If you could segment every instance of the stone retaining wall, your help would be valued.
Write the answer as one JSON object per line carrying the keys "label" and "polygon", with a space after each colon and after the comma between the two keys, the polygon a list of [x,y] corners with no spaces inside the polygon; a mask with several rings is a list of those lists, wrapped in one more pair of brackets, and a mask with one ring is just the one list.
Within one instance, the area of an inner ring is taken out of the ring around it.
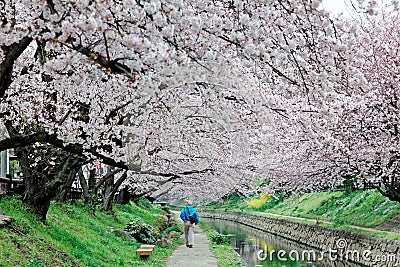
{"label": "stone retaining wall", "polygon": [[337,251],[335,257],[343,257],[352,262],[365,266],[400,266],[400,241],[396,241],[384,239],[377,239],[361,234],[323,227],[316,225],[312,225],[284,220],[237,212],[220,211],[212,210],[204,210],[199,213],[203,217],[226,220],[235,222],[278,236],[292,241],[309,248],[333,254]]}

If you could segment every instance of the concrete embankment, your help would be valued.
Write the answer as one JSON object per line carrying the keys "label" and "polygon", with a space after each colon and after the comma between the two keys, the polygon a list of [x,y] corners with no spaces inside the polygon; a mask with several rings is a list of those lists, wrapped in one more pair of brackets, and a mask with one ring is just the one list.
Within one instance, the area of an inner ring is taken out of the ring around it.
{"label": "concrete embankment", "polygon": [[313,225],[285,220],[244,213],[227,211],[208,210],[204,210],[199,213],[203,217],[232,221],[241,224],[275,235],[319,251],[326,252],[338,257],[342,257],[347,260],[364,266],[400,266],[400,241],[373,238],[366,235],[336,229],[328,228],[317,225]]}

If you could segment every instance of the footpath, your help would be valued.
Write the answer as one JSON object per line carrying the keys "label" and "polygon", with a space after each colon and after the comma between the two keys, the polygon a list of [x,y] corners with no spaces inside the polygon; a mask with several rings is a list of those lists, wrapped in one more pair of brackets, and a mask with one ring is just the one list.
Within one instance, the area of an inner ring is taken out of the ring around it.
{"label": "footpath", "polygon": [[173,253],[170,257],[167,263],[166,267],[180,267],[184,266],[197,267],[214,267],[218,266],[218,261],[213,255],[210,249],[210,242],[208,238],[200,227],[195,226],[194,231],[194,244],[193,248],[188,248],[185,244],[178,247]]}

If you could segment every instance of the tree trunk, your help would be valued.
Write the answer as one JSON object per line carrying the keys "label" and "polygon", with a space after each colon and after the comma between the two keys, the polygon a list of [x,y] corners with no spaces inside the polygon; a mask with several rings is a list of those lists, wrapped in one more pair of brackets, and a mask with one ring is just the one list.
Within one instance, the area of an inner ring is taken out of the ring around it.
{"label": "tree trunk", "polygon": [[85,205],[89,204],[90,198],[90,194],[87,182],[86,183],[86,179],[83,173],[83,170],[80,168],[78,172],[79,181],[82,189],[82,192]]}
{"label": "tree trunk", "polygon": [[114,175],[111,176],[111,178],[108,178],[105,184],[105,186],[103,196],[104,201],[103,206],[103,210],[110,212],[112,211],[114,197],[116,193],[121,185],[127,178],[127,172],[124,172],[118,179],[114,185]]}
{"label": "tree trunk", "polygon": [[393,201],[400,202],[400,184],[397,183],[397,180],[393,180],[395,181],[391,181],[391,183],[383,183],[383,187],[379,186],[374,187],[377,188],[380,193],[384,196],[388,197],[389,200]]}
{"label": "tree trunk", "polygon": [[94,198],[95,199],[97,199],[96,183],[95,178],[96,170],[94,169],[90,169],[89,172],[89,176],[87,180],[86,179],[83,173],[83,170],[80,170],[78,174],[79,179],[81,187],[82,187],[84,203],[86,205],[90,205],[94,206],[95,204]]}
{"label": "tree trunk", "polygon": [[92,205],[95,205],[95,202],[97,202],[97,198],[96,179],[96,169],[92,169],[89,171],[88,184],[88,188],[89,196],[88,203]]}
{"label": "tree trunk", "polygon": [[114,182],[114,175],[112,175],[104,182],[103,199],[103,210],[110,212],[112,209],[113,200]]}
{"label": "tree trunk", "polygon": [[[35,149],[29,147],[19,148],[15,150],[19,160],[24,177],[25,189],[23,196],[23,201],[29,208],[33,212],[39,215],[40,219],[45,222],[47,213],[51,200],[55,198],[61,186],[65,184],[67,180],[76,169],[80,166],[80,159],[71,155],[54,148],[50,146],[35,146]],[[55,156],[56,153],[59,160],[53,165],[51,167],[46,160],[36,162],[37,159],[42,156],[38,153]]]}
{"label": "tree trunk", "polygon": [[129,191],[128,187],[123,187],[120,191],[120,193],[117,199],[116,198],[117,203],[121,204],[122,205],[128,204],[132,197]]}
{"label": "tree trunk", "polygon": [[27,179],[28,182],[25,184],[26,188],[25,193],[24,191],[23,201],[28,208],[31,212],[37,214],[42,222],[45,222],[51,199],[52,199],[52,195],[50,194],[46,194],[45,191],[40,188],[40,186],[36,186],[31,183],[30,184],[31,179]]}
{"label": "tree trunk", "polygon": [[59,192],[56,197],[55,200],[59,202],[66,202],[68,199],[69,195],[71,191],[72,185],[76,178],[76,175],[78,171],[77,169],[72,169],[69,175],[69,176],[66,181],[65,184],[61,185]]}

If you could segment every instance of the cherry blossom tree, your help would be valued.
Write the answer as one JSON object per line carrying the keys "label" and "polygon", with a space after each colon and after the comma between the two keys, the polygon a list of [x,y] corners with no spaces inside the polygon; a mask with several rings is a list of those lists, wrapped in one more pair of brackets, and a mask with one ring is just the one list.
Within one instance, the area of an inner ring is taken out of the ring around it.
{"label": "cherry blossom tree", "polygon": [[[199,197],[216,198],[231,190],[249,192],[254,189],[253,179],[267,174],[268,169],[272,169],[271,162],[282,163],[290,150],[298,158],[311,153],[300,140],[308,137],[309,149],[314,149],[326,126],[321,124],[332,111],[331,104],[342,96],[336,92],[351,73],[348,56],[355,39],[342,37],[347,27],[335,22],[328,13],[320,9],[320,1],[157,1],[38,1],[1,2],[0,55],[0,115],[11,136],[0,141],[0,149],[34,147],[41,150],[56,149],[77,160],[74,170],[88,162],[101,161],[105,164],[127,170],[125,184],[141,193],[167,190],[180,195],[191,194]],[[300,183],[306,175],[300,173],[302,164],[297,161],[298,172],[287,178]],[[59,156],[57,161],[49,161],[50,166],[59,170],[65,169],[65,162]],[[71,173],[63,173],[64,180],[50,179],[46,184],[64,184]],[[32,161],[27,161],[26,171],[42,159],[34,155]],[[322,166],[326,160],[320,154],[313,157]],[[55,190],[47,190],[46,200],[53,198]],[[295,125],[303,125],[299,131],[287,131]],[[47,169],[44,163],[41,171],[46,177]],[[38,177],[27,175],[33,184]]]}
{"label": "cherry blossom tree", "polygon": [[[391,200],[399,201],[399,185],[397,163],[397,134],[397,116],[398,53],[398,13],[368,9],[373,16],[361,16],[360,20],[343,22],[341,40],[349,45],[339,53],[343,59],[341,68],[338,68],[340,80],[335,84],[334,91],[326,91],[318,98],[323,105],[310,111],[306,117],[300,108],[293,110],[280,108],[281,116],[277,117],[281,125],[278,133],[285,136],[281,139],[282,145],[279,151],[281,156],[275,160],[275,168],[271,173],[271,189],[282,190],[293,189],[310,191],[337,187],[342,185],[344,179],[350,179],[359,187],[376,188]],[[307,106],[304,100],[298,99],[302,107]],[[296,129],[296,133],[290,131],[290,127]],[[336,23],[336,28],[339,29],[341,23]]]}
{"label": "cherry blossom tree", "polygon": [[[398,13],[390,13],[384,12],[375,16],[364,19],[357,32],[358,42],[349,53],[360,54],[361,60],[357,66],[357,71],[363,75],[356,74],[349,78],[349,82],[358,86],[343,88],[343,106],[342,113],[334,129],[336,142],[330,144],[330,150],[336,154],[336,173],[341,172],[354,177],[356,181],[361,183],[368,187],[376,188],[391,200],[400,201],[400,187],[398,164],[398,121],[399,117],[398,110],[399,55],[397,51],[399,46],[400,29],[397,25],[399,21]],[[365,82],[360,83],[361,77]]]}

